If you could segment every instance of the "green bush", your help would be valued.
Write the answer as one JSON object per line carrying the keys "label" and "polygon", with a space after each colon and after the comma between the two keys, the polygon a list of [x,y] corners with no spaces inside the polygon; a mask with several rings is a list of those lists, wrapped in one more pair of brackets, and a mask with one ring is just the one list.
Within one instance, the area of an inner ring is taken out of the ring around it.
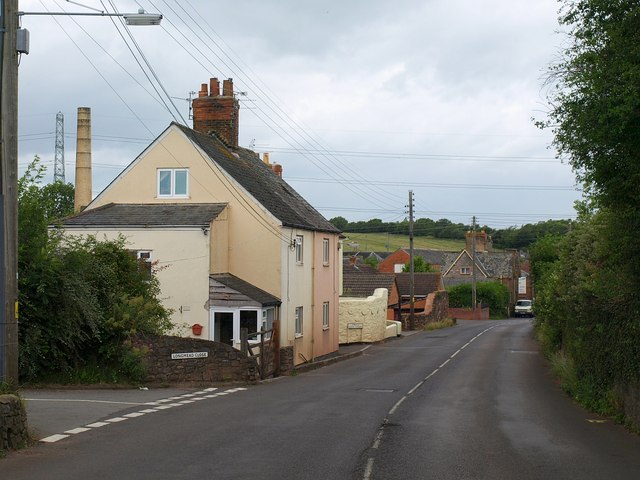
{"label": "green bush", "polygon": [[[480,282],[476,284],[476,296],[478,303],[481,303],[483,307],[489,307],[492,318],[505,318],[508,310],[509,294],[508,288],[499,282]],[[468,283],[447,287],[449,298],[449,306],[455,308],[472,308],[472,286]]]}
{"label": "green bush", "polygon": [[135,333],[162,334],[170,328],[170,312],[162,306],[159,300],[159,287],[157,279],[149,274],[126,249],[124,236],[112,241],[99,241],[92,237],[66,237],[59,231],[48,231],[48,225],[59,216],[69,212],[73,205],[73,189],[55,187],[65,194],[52,201],[50,185],[40,187],[43,171],[36,158],[19,182],[19,290],[20,324],[19,334],[20,352],[19,363],[21,379],[26,380],[40,379],[52,375],[78,381],[93,381],[97,379],[115,381],[123,376],[121,365],[127,365],[127,370],[135,374],[136,370],[131,364],[131,352],[126,340]]}

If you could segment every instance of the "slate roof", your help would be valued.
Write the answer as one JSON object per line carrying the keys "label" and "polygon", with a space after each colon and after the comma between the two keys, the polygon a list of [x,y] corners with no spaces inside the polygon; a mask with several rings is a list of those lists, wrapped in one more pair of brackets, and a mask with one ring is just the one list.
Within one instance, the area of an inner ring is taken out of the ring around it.
{"label": "slate roof", "polygon": [[278,306],[282,303],[280,299],[257,287],[229,273],[225,273],[223,274],[214,274],[210,275],[210,278],[224,285],[229,288],[238,292],[260,303],[263,307],[272,306]]}
{"label": "slate roof", "polygon": [[365,298],[372,295],[377,288],[386,288],[389,294],[391,293],[395,279],[394,274],[380,273],[375,269],[367,265],[359,265],[355,266],[351,265],[344,268],[343,275],[343,297],[356,297]]}
{"label": "slate roof", "polygon": [[[442,290],[442,282],[441,275],[438,271],[437,273],[414,273],[414,296],[426,296],[431,293]],[[399,295],[402,297],[410,296],[410,273],[398,273],[395,274]]]}
{"label": "slate roof", "polygon": [[[414,249],[414,256],[419,256],[423,258],[426,262],[432,265],[437,265],[442,266],[444,261],[445,255],[448,252],[440,250],[424,249]],[[407,253],[409,253],[409,249],[405,249]]]}
{"label": "slate roof", "polygon": [[341,232],[326,219],[280,177],[261,161],[256,153],[250,150],[242,148],[229,149],[215,136],[205,135],[182,125],[175,123],[171,123],[184,133],[192,142],[203,150],[209,157],[246,190],[285,226],[295,228],[333,233]]}
{"label": "slate roof", "polygon": [[94,209],[86,210],[76,215],[62,219],[60,223],[67,228],[92,226],[97,227],[153,227],[160,226],[164,227],[207,226],[222,212],[227,205],[226,203],[193,204],[115,204],[111,203]]}
{"label": "slate roof", "polygon": [[[513,254],[510,252],[476,252],[476,260],[479,266],[489,278],[513,277]],[[457,259],[461,253],[457,252],[445,252],[443,271],[447,272]],[[471,252],[467,254],[471,257]]]}
{"label": "slate roof", "polygon": [[509,252],[483,252],[476,254],[476,258],[481,264],[483,266],[489,277],[495,278],[506,277],[513,277],[513,254]]}

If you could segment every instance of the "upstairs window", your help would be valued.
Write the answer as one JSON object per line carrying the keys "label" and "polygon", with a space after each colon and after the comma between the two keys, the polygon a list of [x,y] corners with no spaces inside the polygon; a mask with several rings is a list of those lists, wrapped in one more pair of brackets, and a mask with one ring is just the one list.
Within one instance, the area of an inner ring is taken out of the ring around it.
{"label": "upstairs window", "polygon": [[157,191],[158,197],[181,197],[183,198],[188,196],[188,169],[158,169],[157,186]]}
{"label": "upstairs window", "polygon": [[460,272],[463,275],[470,275],[472,272],[470,267],[461,267]]}
{"label": "upstairs window", "polygon": [[330,253],[329,246],[329,239],[325,238],[323,240],[323,265],[327,266],[328,264],[329,266],[329,251]]}
{"label": "upstairs window", "polygon": [[295,255],[296,263],[300,265],[303,264],[303,236],[298,234],[295,238],[294,242],[295,246]]}

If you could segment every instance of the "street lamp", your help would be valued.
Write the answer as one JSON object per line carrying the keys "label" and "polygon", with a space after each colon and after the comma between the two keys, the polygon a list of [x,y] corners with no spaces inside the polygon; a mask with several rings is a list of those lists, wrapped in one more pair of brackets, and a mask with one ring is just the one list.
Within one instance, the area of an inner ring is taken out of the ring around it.
{"label": "street lamp", "polygon": [[18,251],[17,212],[18,114],[18,53],[29,53],[29,37],[27,29],[19,29],[19,18],[26,15],[69,16],[96,16],[124,18],[127,25],[136,26],[159,25],[163,17],[159,14],[150,14],[141,9],[136,13],[108,13],[97,10],[91,13],[43,12],[18,12],[18,0],[0,0],[0,382],[18,383],[18,314],[17,259]]}
{"label": "street lamp", "polygon": [[20,11],[16,13],[19,17],[28,15],[47,16],[91,16],[114,17],[120,17],[124,18],[127,25],[134,26],[150,26],[159,25],[164,15],[144,12],[144,9],[140,8],[137,13],[108,13],[103,11],[91,12],[26,12]]}

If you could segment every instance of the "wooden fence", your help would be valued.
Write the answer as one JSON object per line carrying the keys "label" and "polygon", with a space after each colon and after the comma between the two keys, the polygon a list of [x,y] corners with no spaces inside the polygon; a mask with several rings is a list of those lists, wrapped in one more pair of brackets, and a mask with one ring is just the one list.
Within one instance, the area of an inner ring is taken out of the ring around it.
{"label": "wooden fence", "polygon": [[255,359],[260,377],[262,379],[279,375],[280,371],[279,344],[279,321],[274,321],[271,329],[252,333],[248,333],[248,329],[244,328],[241,329],[241,351],[246,355]]}

